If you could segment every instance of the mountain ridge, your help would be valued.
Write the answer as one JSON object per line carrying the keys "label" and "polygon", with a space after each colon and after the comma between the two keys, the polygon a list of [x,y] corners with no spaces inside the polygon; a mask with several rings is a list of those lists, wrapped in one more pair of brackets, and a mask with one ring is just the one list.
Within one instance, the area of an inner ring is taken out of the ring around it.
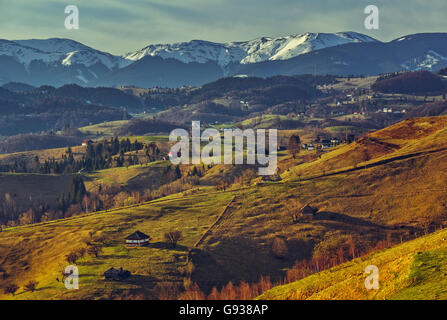
{"label": "mountain ridge", "polygon": [[185,85],[199,86],[222,77],[244,75],[265,77],[277,75],[308,74],[330,74],[343,76],[353,74],[373,75],[404,70],[424,70],[435,71],[447,66],[447,33],[428,33],[403,36],[389,42],[382,42],[366,35],[354,32],[340,32],[336,33],[308,33],[279,37],[263,37],[247,41],[222,43],[199,40],[169,44],[155,44],[147,46],[142,49],[119,56],[97,50],[74,40],[59,38],[19,40],[0,40],[0,84],[11,82],[22,82],[36,86],[45,84],[59,86],[70,83],[86,86],[119,86],[124,85],[178,87]]}

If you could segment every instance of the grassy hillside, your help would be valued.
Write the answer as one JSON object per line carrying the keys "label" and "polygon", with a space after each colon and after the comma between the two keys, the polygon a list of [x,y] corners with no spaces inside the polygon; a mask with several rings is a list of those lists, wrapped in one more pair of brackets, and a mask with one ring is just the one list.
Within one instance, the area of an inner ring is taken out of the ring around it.
{"label": "grassy hillside", "polygon": [[[447,258],[447,230],[442,230],[437,232],[383,251],[362,257],[287,285],[276,287],[262,294],[258,299],[274,300],[307,299],[313,300],[330,299],[369,299],[430,300],[447,300],[447,266],[445,262]],[[367,276],[364,269],[369,265],[376,265],[379,269],[379,290],[367,290],[364,285]]]}
{"label": "grassy hillside", "polygon": [[54,175],[26,174],[0,173],[0,195],[3,201],[6,194],[9,194],[14,201],[15,205],[18,209],[26,210],[36,199],[42,203],[46,203],[53,204],[60,195],[69,191],[69,187],[70,175]]}
{"label": "grassy hillside", "polygon": [[146,164],[126,167],[119,167],[95,171],[85,175],[86,179],[85,180],[86,187],[89,191],[100,185],[105,186],[120,186],[129,191],[133,191],[144,190],[145,188],[158,187],[160,184],[163,173],[163,169],[170,164],[168,161],[159,161]]}
{"label": "grassy hillside", "polygon": [[[165,279],[182,285],[185,275],[184,268],[189,268],[192,281],[196,282],[208,293],[213,286],[221,286],[230,281],[257,282],[260,276],[270,276],[274,281],[283,279],[286,271],[299,261],[323,255],[332,259],[337,256],[339,247],[348,255],[348,241],[354,241],[358,253],[373,248],[379,240],[389,238],[395,243],[412,239],[441,226],[446,221],[447,177],[447,116],[405,121],[389,128],[378,131],[352,144],[340,146],[320,157],[304,153],[293,159],[283,155],[280,165],[284,170],[281,183],[259,182],[244,186],[236,185],[224,192],[218,192],[209,185],[227,177],[242,176],[242,166],[212,166],[200,180],[200,185],[184,194],[177,194],[135,207],[33,226],[10,229],[0,233],[0,271],[8,275],[2,283],[17,282],[20,286],[33,279],[39,281],[40,290],[33,293],[20,291],[16,298],[125,298],[134,297],[155,298],[153,288]],[[104,252],[97,258],[91,256],[78,260],[84,286],[77,292],[68,292],[55,280],[66,255],[72,250],[83,246],[90,233],[103,240]],[[151,175],[152,170],[165,163],[154,163],[149,165],[98,171],[89,174],[90,183],[119,184],[124,187],[132,186],[137,189],[157,177]],[[293,223],[286,213],[291,203],[296,201],[301,205],[308,203],[317,208],[318,212],[314,218]],[[141,249],[126,249],[122,240],[134,230],[140,230],[155,238],[150,247]],[[101,275],[109,267],[122,267],[130,270],[135,275],[127,282],[115,283],[103,282]],[[174,228],[182,230],[185,235],[178,249],[167,248],[162,238],[163,233]],[[288,254],[280,260],[272,252],[272,242],[277,237],[283,238],[288,248]],[[186,265],[187,248],[197,243],[196,249],[190,252],[190,263]],[[434,263],[445,256],[435,254],[426,258]],[[370,159],[362,159],[366,149]],[[436,250],[436,245],[424,251]]]}
{"label": "grassy hillside", "polygon": [[[183,284],[182,268],[186,265],[188,250],[213,223],[231,198],[231,192],[185,197],[178,195],[137,207],[105,212],[32,226],[7,229],[0,233],[0,271],[5,280],[0,281],[0,298],[35,299],[88,299],[137,297],[156,298],[151,291],[159,281],[166,281]],[[73,250],[87,246],[83,241],[91,239],[91,233],[94,238],[100,238],[104,251],[98,258],[88,256],[76,262],[81,275],[79,290],[69,291],[56,279],[61,277],[61,270],[68,264],[64,257]],[[151,245],[143,248],[126,248],[124,238],[136,230],[140,230],[152,237]],[[132,276],[129,281],[117,282],[105,282],[102,273],[112,267],[122,267],[132,272]],[[22,286],[30,280],[39,281],[39,290],[32,293],[21,290],[14,296],[4,296],[3,289],[11,281]],[[163,233],[174,229],[181,230],[184,235],[177,248],[172,248],[163,241]]]}

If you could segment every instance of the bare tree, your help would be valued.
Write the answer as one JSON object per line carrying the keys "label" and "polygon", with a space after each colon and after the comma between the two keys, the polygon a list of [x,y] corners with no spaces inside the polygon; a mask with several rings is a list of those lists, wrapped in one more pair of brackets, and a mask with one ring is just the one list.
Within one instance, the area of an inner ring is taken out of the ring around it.
{"label": "bare tree", "polygon": [[11,284],[7,286],[6,286],[4,290],[5,295],[6,294],[10,294],[14,296],[17,291],[19,288],[19,286],[15,284]]}
{"label": "bare tree", "polygon": [[182,237],[182,232],[178,230],[175,230],[167,232],[164,235],[165,241],[172,245],[175,248],[177,245],[178,241],[180,241]]}
{"label": "bare tree", "polygon": [[32,280],[30,281],[25,285],[25,289],[28,291],[34,292],[36,290],[39,283],[40,282],[34,281],[36,280]]}
{"label": "bare tree", "polygon": [[73,251],[74,252],[70,252],[67,256],[66,254],[66,261],[71,264],[75,264],[78,259],[80,258],[77,252]]}
{"label": "bare tree", "polygon": [[277,237],[273,240],[272,247],[272,252],[275,256],[276,257],[280,259],[284,259],[288,254],[288,248],[286,243],[284,239],[279,237]]}
{"label": "bare tree", "polygon": [[291,155],[292,153],[293,158],[296,158],[296,155],[300,152],[301,146],[301,141],[299,136],[297,135],[292,135],[289,140],[288,145],[288,149],[290,153]]}
{"label": "bare tree", "polygon": [[294,199],[290,199],[286,204],[285,208],[284,215],[290,218],[294,224],[298,223],[301,216],[301,210],[300,212],[301,204],[298,200]]}
{"label": "bare tree", "polygon": [[87,249],[87,252],[91,255],[95,255],[93,256],[98,257],[103,251],[102,247],[101,246],[97,244],[92,244],[94,245],[90,245]]}

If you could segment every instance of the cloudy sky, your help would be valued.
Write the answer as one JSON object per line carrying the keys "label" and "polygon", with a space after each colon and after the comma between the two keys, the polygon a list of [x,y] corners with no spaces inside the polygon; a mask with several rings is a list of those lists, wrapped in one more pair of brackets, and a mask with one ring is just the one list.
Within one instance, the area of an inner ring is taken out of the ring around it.
{"label": "cloudy sky", "polygon": [[[0,0],[0,39],[22,39],[59,37],[70,38],[96,48],[116,54],[120,54],[139,49],[151,43],[167,43],[200,39],[221,42],[247,40],[263,36],[276,36],[312,32],[326,32],[355,31],[367,34],[383,41],[388,41],[403,35],[421,32],[447,32],[447,0],[268,0],[68,0],[64,1],[58,0]],[[380,8],[380,30],[371,30],[364,29],[364,8],[371,3]],[[67,5],[78,5],[80,17],[80,30],[66,30],[64,26],[65,15],[64,10]]]}

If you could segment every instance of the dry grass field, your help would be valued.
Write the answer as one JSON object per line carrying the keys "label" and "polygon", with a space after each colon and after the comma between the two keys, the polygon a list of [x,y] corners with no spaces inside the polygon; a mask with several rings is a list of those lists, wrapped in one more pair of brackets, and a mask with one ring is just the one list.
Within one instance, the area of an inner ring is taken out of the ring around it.
{"label": "dry grass field", "polygon": [[[261,182],[231,188],[224,192],[218,192],[207,184],[212,184],[229,175],[236,176],[242,174],[233,167],[214,166],[200,179],[203,184],[187,192],[173,195],[138,206],[39,225],[7,229],[0,233],[0,272],[7,275],[0,285],[15,282],[21,286],[29,280],[39,280],[39,290],[0,297],[22,299],[65,299],[80,298],[97,299],[138,297],[143,298],[155,298],[153,289],[165,279],[182,285],[186,282],[196,282],[208,293],[212,287],[241,281],[256,282],[262,276],[270,276],[273,281],[280,281],[297,260],[309,259],[317,255],[333,255],[352,240],[360,253],[375,246],[379,240],[390,238],[393,243],[405,242],[402,246],[383,252],[384,281],[396,274],[396,288],[375,297],[382,299],[417,296],[408,284],[409,274],[414,271],[421,283],[436,283],[443,266],[431,276],[418,263],[436,267],[444,258],[442,238],[446,236],[444,231],[411,242],[406,242],[440,228],[446,219],[447,173],[447,116],[404,121],[389,128],[378,131],[349,145],[342,145],[308,162],[308,153],[300,154],[296,160],[284,155],[279,162],[284,169],[281,182]],[[74,292],[65,290],[56,279],[67,254],[74,249],[81,247],[90,234],[102,239],[105,251],[98,257],[90,256],[80,259],[78,263],[81,273],[81,290]],[[91,182],[116,183],[126,186],[134,179],[150,171],[150,167],[137,166],[90,173]],[[293,201],[303,205],[308,203],[319,210],[315,217],[295,223],[285,214]],[[127,249],[123,244],[123,239],[134,230],[141,230],[154,238],[149,247],[141,249]],[[337,288],[344,288],[342,279],[359,281],[362,265],[355,261],[322,274],[326,277],[352,266],[352,277],[340,273],[335,280]],[[131,271],[133,275],[128,282],[105,282],[100,275],[109,267],[122,267]],[[313,281],[304,279],[303,296],[289,296],[289,292],[281,293],[277,297],[296,298],[339,297],[329,289],[319,296],[320,289],[308,289]],[[162,239],[163,233],[171,229],[183,230],[184,238],[177,249],[168,248]],[[280,260],[272,254],[272,241],[280,236],[288,246],[288,254]],[[374,298],[359,291],[349,292],[345,294],[354,299]],[[199,245],[191,251],[187,262],[188,250],[212,226]],[[433,285],[432,296],[444,297],[442,289]],[[402,255],[402,267],[392,262]],[[381,252],[361,259],[381,257]],[[320,285],[331,287],[333,282],[324,281]],[[425,252],[419,257],[414,258],[414,251]],[[190,279],[185,276],[185,267],[189,270]],[[223,216],[219,216],[233,198]]]}

